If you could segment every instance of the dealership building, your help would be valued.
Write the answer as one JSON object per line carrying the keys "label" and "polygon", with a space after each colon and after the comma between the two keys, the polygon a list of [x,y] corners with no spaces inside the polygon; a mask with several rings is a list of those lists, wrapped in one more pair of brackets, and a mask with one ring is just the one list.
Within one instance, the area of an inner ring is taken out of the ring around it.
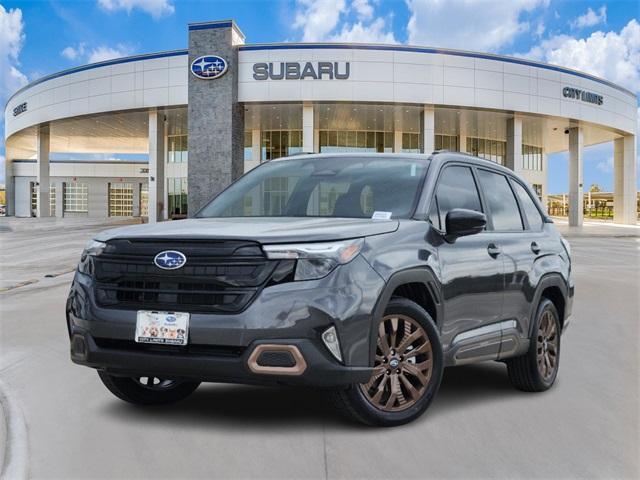
{"label": "dealership building", "polygon": [[[418,46],[326,43],[249,44],[233,20],[190,24],[188,49],[127,57],[73,68],[37,80],[12,95],[5,108],[7,214],[19,216],[147,216],[150,222],[193,215],[205,202],[246,171],[269,159],[310,152],[430,152],[441,149],[465,152],[508,166],[528,181],[546,205],[548,179],[558,168],[546,160],[551,153],[569,151],[568,215],[571,224],[581,225],[583,214],[583,148],[608,141],[614,144],[614,219],[622,223],[636,223],[636,153],[637,103],[635,94],[618,85],[578,71],[523,59],[490,54]],[[287,198],[287,185],[273,181],[262,194],[278,199]]]}

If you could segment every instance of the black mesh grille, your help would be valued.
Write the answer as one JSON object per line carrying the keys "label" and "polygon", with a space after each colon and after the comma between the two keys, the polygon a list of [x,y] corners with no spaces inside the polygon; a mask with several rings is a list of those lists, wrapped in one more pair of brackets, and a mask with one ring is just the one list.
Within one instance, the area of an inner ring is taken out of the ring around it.
{"label": "black mesh grille", "polygon": [[[256,243],[240,241],[217,241],[193,240],[189,241],[149,240],[118,240],[109,241],[104,253],[94,259],[94,272],[96,283],[96,299],[100,306],[118,308],[156,309],[215,312],[237,312],[247,307],[262,287],[267,283],[278,263],[265,258],[260,247]],[[188,262],[177,270],[164,270],[157,267],[153,261],[156,255],[165,250],[178,250],[186,256]]]}

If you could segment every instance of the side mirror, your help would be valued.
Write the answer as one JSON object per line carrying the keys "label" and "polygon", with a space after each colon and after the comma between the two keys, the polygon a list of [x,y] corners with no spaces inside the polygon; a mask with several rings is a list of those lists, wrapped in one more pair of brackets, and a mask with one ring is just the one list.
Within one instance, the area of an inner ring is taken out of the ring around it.
{"label": "side mirror", "polygon": [[483,213],[472,210],[456,208],[448,212],[445,220],[446,226],[446,236],[447,240],[454,240],[459,237],[471,235],[479,233],[483,231],[486,225],[487,221],[486,217]]}

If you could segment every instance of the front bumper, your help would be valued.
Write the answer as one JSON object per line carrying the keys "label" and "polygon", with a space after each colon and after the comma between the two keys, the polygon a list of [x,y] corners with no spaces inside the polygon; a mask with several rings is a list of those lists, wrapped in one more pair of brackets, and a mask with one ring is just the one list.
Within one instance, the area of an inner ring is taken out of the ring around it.
{"label": "front bumper", "polygon": [[[216,354],[191,353],[185,348],[182,352],[177,349],[162,352],[161,347],[151,351],[137,344],[124,342],[117,346],[99,346],[95,339],[88,333],[74,332],[71,341],[71,358],[74,363],[102,370],[114,375],[131,376],[157,376],[163,378],[212,382],[258,384],[270,385],[275,384],[300,385],[324,387],[344,385],[366,382],[370,378],[372,369],[368,367],[350,367],[344,366],[333,360],[322,350],[322,346],[315,344],[311,339],[297,339],[257,341],[245,349],[239,349],[235,355],[228,352]],[[304,359],[306,367],[300,375],[254,373],[248,365],[252,353],[259,345],[270,344],[291,345],[297,347]]]}
{"label": "front bumper", "polygon": [[[191,313],[189,325],[189,346],[185,348],[149,348],[133,342],[137,311],[102,307],[96,304],[91,276],[76,273],[67,304],[68,327],[71,339],[71,357],[74,362],[118,375],[153,376],[220,382],[267,384],[280,383],[296,385],[334,386],[365,382],[371,375],[370,359],[371,347],[369,340],[373,323],[372,314],[385,282],[361,256],[340,267],[322,280],[285,283],[265,288],[245,310],[235,314]],[[256,347],[265,343],[297,346],[306,364],[305,370],[298,375],[261,372],[257,373],[250,368],[250,357]],[[335,327],[340,341],[343,364],[334,359],[321,341],[321,333],[331,326]]]}

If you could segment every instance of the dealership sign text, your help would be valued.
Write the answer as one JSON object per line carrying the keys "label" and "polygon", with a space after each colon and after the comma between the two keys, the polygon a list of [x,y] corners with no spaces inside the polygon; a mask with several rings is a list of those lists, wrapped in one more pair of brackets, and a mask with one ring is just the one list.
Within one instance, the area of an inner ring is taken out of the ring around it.
{"label": "dealership sign text", "polygon": [[603,105],[603,96],[598,94],[575,88],[569,87],[563,87],[563,95],[565,98],[569,98],[583,101],[589,103],[599,105]]}
{"label": "dealership sign text", "polygon": [[13,115],[14,117],[22,113],[27,111],[27,102],[25,102],[20,104],[13,109]]}
{"label": "dealership sign text", "polygon": [[304,63],[296,62],[270,62],[268,63],[255,63],[253,66],[253,76],[254,80],[282,80],[327,79],[331,80],[336,79],[341,80],[348,79],[350,74],[350,62],[308,62]]}

